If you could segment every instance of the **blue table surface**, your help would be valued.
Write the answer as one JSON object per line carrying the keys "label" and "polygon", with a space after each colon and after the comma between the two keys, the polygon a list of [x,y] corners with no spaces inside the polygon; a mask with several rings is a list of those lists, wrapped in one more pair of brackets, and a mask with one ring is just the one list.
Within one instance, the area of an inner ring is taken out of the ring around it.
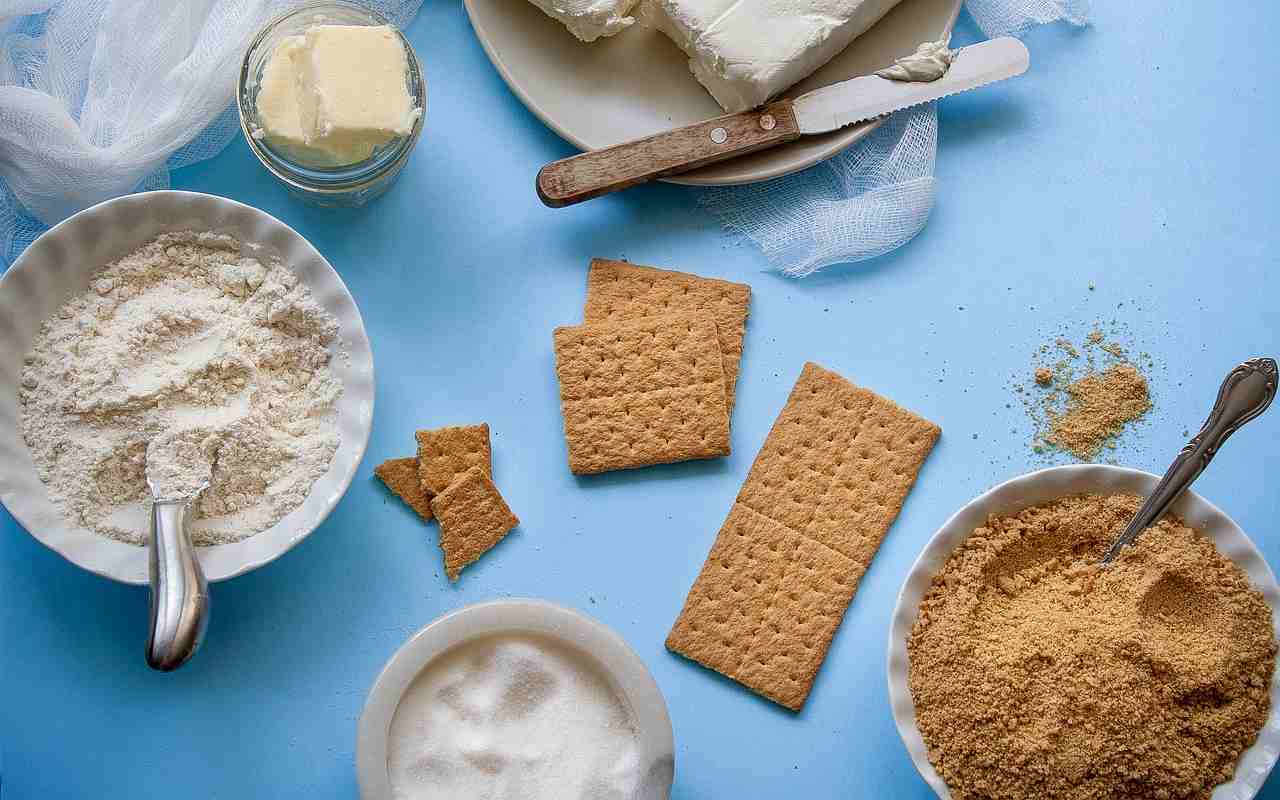
{"label": "blue table surface", "polygon": [[[1150,353],[1155,410],[1107,458],[1158,473],[1203,418],[1224,373],[1243,357],[1280,352],[1275,278],[1280,235],[1275,143],[1280,140],[1279,75],[1267,34],[1280,28],[1280,4],[1234,3],[1229,21],[1193,3],[1098,3],[1094,29],[1044,28],[1027,36],[1035,65],[1025,78],[942,102],[937,207],[924,233],[897,253],[798,282],[769,273],[755,248],[724,232],[685,188],[658,184],[560,212],[541,207],[532,188],[537,166],[571,152],[508,92],[474,36],[459,0],[429,1],[408,30],[427,68],[431,100],[425,135],[392,193],[362,211],[318,211],[291,200],[237,140],[221,156],[174,174],[174,187],[230,196],[268,211],[306,235],[343,275],[362,311],[376,358],[378,395],[369,452],[347,496],[327,521],[295,550],[260,570],[214,587],[212,624],[199,658],[174,675],[153,674],[142,661],[147,590],[108,582],[69,565],[0,513],[0,719],[4,798],[354,797],[354,727],[367,690],[385,660],[411,633],[452,608],[499,596],[537,596],[583,610],[615,628],[643,658],[668,700],[678,746],[674,798],[931,796],[899,740],[888,709],[884,656],[890,609],[911,562],[934,531],[961,504],[996,483],[1054,460],[1030,451],[1031,425],[1011,386],[1026,381],[1038,347],[1062,332],[1080,338],[1099,321],[1130,349]],[[805,360],[814,360],[938,422],[944,435],[860,587],[803,713],[794,715],[663,649],[663,640],[758,449]],[[553,327],[579,322],[591,256],[620,258],[749,282],[754,288],[729,458],[579,479],[567,471],[551,345]],[[452,586],[443,575],[435,536],[371,477],[375,463],[412,452],[414,428],[485,420],[492,426],[496,480],[524,525]],[[1273,567],[1280,567],[1280,495],[1274,487],[1280,412],[1272,411],[1229,442],[1198,486],[1254,536]],[[964,16],[958,41],[980,35]],[[1280,781],[1272,780],[1261,796],[1280,799]]]}

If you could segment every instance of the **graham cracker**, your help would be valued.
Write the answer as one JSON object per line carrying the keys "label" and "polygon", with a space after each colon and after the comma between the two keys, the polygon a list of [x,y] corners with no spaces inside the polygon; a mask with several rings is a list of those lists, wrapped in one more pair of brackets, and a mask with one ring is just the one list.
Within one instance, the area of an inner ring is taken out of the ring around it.
{"label": "graham cracker", "polygon": [[487,475],[491,475],[491,455],[490,434],[487,422],[478,425],[445,427],[432,430],[420,430],[415,433],[418,449],[418,457],[421,483],[428,493],[433,495],[441,492],[460,475],[473,466],[480,467]]}
{"label": "graham cracker", "polygon": [[375,468],[374,473],[391,491],[399,497],[426,522],[433,518],[429,497],[422,485],[419,474],[418,458],[414,457],[406,457],[386,460]]}
{"label": "graham cracker", "polygon": [[444,555],[446,573],[451,581],[456,581],[462,569],[474,562],[506,536],[509,531],[519,525],[519,519],[512,513],[487,473],[478,466],[472,466],[431,500],[432,509],[440,524],[440,546]]}
{"label": "graham cracker", "polygon": [[730,451],[724,377],[715,323],[705,312],[685,312],[630,321],[557,328],[554,333],[558,377],[570,469],[577,475],[727,455]]}
{"label": "graham cracker", "polygon": [[814,364],[807,363],[763,445],[666,642],[667,648],[737,681],[765,697],[798,712],[804,705],[831,641],[863,576],[941,432],[936,425]]}
{"label": "graham cracker", "polygon": [[634,320],[679,311],[702,311],[715,319],[725,378],[727,412],[731,415],[734,406],[736,382],[740,364],[751,293],[750,285],[702,277],[687,273],[594,258],[588,273],[588,288],[584,314],[585,323]]}

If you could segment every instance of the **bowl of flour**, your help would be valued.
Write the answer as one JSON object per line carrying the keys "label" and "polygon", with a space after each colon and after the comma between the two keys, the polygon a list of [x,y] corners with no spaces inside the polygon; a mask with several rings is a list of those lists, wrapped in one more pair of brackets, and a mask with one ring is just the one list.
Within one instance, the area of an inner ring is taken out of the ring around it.
{"label": "bowl of flour", "polygon": [[147,444],[160,437],[177,435],[198,439],[213,461],[213,478],[194,506],[190,530],[208,580],[223,580],[270,562],[319,526],[347,490],[365,450],[371,426],[374,388],[372,356],[357,307],[337,273],[303,237],[270,215],[231,200],[197,193],[161,191],[116,198],[77,214],[46,232],[0,279],[0,385],[10,388],[0,392],[0,501],[32,536],[80,567],[121,582],[147,584],[148,533]]}

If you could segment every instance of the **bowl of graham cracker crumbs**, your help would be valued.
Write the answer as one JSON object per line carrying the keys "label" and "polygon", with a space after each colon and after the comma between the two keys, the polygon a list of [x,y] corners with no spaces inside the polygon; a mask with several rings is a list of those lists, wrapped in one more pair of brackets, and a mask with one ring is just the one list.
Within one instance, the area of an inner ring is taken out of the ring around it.
{"label": "bowl of graham cracker crumbs", "polygon": [[1183,798],[1190,800],[1247,800],[1257,794],[1280,754],[1280,684],[1275,673],[1280,597],[1273,573],[1251,541],[1225,513],[1190,490],[1109,567],[1099,565],[1103,551],[1160,479],[1149,473],[1104,465],[1072,465],[1041,470],[1006,482],[963,506],[932,538],[906,578],[891,624],[887,666],[894,719],[916,767],[939,797],[960,800]]}

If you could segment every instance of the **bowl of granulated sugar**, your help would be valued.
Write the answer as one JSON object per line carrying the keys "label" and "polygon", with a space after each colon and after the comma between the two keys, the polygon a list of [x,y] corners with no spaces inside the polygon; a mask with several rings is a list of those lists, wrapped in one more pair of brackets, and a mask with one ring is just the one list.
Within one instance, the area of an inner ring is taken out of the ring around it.
{"label": "bowl of granulated sugar", "polygon": [[1280,754],[1280,684],[1276,675],[1280,588],[1258,549],[1225,513],[1191,490],[1109,565],[1101,566],[1102,555],[1160,479],[1146,472],[1103,465],[1074,465],[1041,470],[1003,483],[964,506],[944,524],[925,548],[904,583],[892,620],[888,652],[889,695],[897,728],[920,774],[941,798],[960,800],[1120,800],[1130,798],[1248,800],[1258,793]]}
{"label": "bowl of granulated sugar", "polygon": [[527,800],[564,800],[568,798],[616,798],[620,800],[667,800],[674,776],[674,738],[664,698],[640,659],[617,634],[599,622],[572,610],[539,600],[501,600],[472,605],[443,616],[410,638],[389,660],[370,691],[358,725],[356,764],[361,800],[517,797]]}

